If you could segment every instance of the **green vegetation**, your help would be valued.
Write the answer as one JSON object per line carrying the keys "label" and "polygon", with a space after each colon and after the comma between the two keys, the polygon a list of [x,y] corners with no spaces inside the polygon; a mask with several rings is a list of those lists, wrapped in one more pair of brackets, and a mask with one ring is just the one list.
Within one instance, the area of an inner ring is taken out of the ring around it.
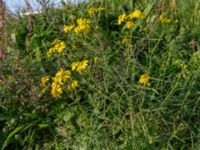
{"label": "green vegetation", "polygon": [[163,0],[145,0],[141,1],[119,0],[94,0],[90,2],[83,2],[76,5],[64,4],[61,9],[49,8],[47,12],[31,16],[32,30],[30,34],[27,25],[29,16],[21,17],[11,21],[7,20],[6,28],[10,34],[5,60],[1,62],[0,71],[0,144],[1,150],[10,149],[31,149],[82,150],[113,150],[117,149],[138,150],[197,150],[200,146],[200,38],[200,0],[167,1]]}

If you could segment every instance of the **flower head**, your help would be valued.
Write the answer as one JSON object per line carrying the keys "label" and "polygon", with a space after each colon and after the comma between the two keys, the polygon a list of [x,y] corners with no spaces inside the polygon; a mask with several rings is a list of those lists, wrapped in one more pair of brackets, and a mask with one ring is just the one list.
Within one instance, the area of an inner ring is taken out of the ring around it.
{"label": "flower head", "polygon": [[55,39],[52,43],[53,47],[50,48],[47,53],[47,58],[51,58],[54,53],[59,53],[59,54],[63,53],[63,52],[66,47],[65,43],[63,43],[65,42],[58,39]]}
{"label": "flower head", "polygon": [[77,21],[77,25],[84,25],[92,23],[91,22],[91,20],[89,19],[83,18],[79,18]]}
{"label": "flower head", "polygon": [[51,58],[53,54],[55,51],[55,49],[54,48],[50,48],[47,53],[47,58]]}
{"label": "flower head", "polygon": [[60,98],[62,93],[63,93],[63,91],[61,85],[57,84],[53,84],[51,90],[51,95],[56,98]]}
{"label": "flower head", "polygon": [[127,21],[129,22],[126,22],[125,27],[127,29],[131,29],[134,25],[135,24],[131,21]]}
{"label": "flower head", "polygon": [[52,82],[52,86],[55,85],[62,85],[63,84],[62,80],[63,79],[58,76],[54,76],[52,79],[53,83]]}
{"label": "flower head", "polygon": [[69,79],[71,79],[71,72],[69,70],[65,71],[61,68],[56,74],[55,77],[59,79],[60,77],[60,80],[65,82]]}
{"label": "flower head", "polygon": [[74,31],[76,34],[81,33],[88,33],[90,30],[90,26],[86,24],[82,24],[84,25],[80,25],[75,28]]}
{"label": "flower head", "polygon": [[50,77],[49,76],[45,76],[41,78],[40,85],[41,87],[45,87],[47,82],[49,81]]}
{"label": "flower head", "polygon": [[140,76],[139,83],[145,86],[147,86],[149,83],[151,77],[147,74],[144,74]]}
{"label": "flower head", "polygon": [[118,25],[119,25],[126,20],[126,16],[127,17],[125,13],[123,14],[118,17]]}
{"label": "flower head", "polygon": [[73,62],[71,65],[71,67],[72,71],[76,71],[80,73],[81,73],[87,68],[88,64],[88,60],[84,60],[80,62]]}
{"label": "flower head", "polygon": [[64,25],[63,30],[66,34],[67,33],[73,30],[74,26],[75,25]]}
{"label": "flower head", "polygon": [[67,91],[72,91],[78,87],[79,85],[77,80],[72,80],[72,82],[68,85],[67,89],[69,90]]}
{"label": "flower head", "polygon": [[143,11],[142,13],[140,10],[135,10],[135,11],[129,14],[128,17],[128,18],[133,19],[143,19],[144,17]]}
{"label": "flower head", "polygon": [[63,52],[66,47],[64,42],[63,41],[59,41],[61,42],[56,43],[54,47],[56,52],[60,54],[60,53],[64,53]]}
{"label": "flower head", "polygon": [[90,19],[80,18],[77,20],[77,25],[74,29],[74,32],[78,34],[79,33],[86,33],[90,31],[90,26],[91,20]]}
{"label": "flower head", "polygon": [[88,9],[88,14],[90,15],[94,15],[95,13],[99,13],[105,10],[105,8],[100,8],[102,7],[98,8],[95,8],[93,7]]}
{"label": "flower head", "polygon": [[165,24],[169,24],[173,21],[169,18],[165,17],[162,15],[160,15],[159,20],[161,23]]}

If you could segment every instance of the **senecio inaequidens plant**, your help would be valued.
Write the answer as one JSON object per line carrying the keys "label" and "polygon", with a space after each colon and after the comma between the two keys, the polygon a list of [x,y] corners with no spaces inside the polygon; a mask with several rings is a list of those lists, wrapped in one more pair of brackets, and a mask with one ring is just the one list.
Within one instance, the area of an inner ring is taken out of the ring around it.
{"label": "senecio inaequidens plant", "polygon": [[[71,64],[71,70],[63,70],[62,68],[58,71],[54,77],[46,76],[41,77],[40,86],[43,88],[42,93],[44,93],[49,90],[47,84],[51,81],[50,91],[51,95],[57,99],[61,97],[64,91],[67,92],[71,92],[77,88],[79,87],[79,81],[75,79],[73,79],[73,72],[77,72],[81,75],[87,68],[89,63],[88,59],[80,61],[76,61]],[[92,24],[92,20],[87,18],[78,18],[74,24],[63,25],[63,32],[66,34],[72,32],[76,34],[82,34],[80,33],[86,34],[91,30]],[[124,21],[125,23],[125,27],[126,29],[130,29],[134,27],[134,19],[144,19],[144,16],[145,17],[143,12],[139,10],[136,10],[128,14],[123,14],[118,17],[118,25],[121,25]],[[61,54],[65,52],[66,46],[64,41],[57,39],[55,39],[52,43],[52,47],[48,50],[47,54],[47,58],[49,59],[55,54]],[[150,76],[146,74],[142,74],[140,78],[138,83],[145,86],[150,85],[149,83],[150,79]],[[103,8],[93,8],[93,7],[88,9],[88,13],[90,16],[94,15],[98,13],[101,13],[107,9]],[[129,41],[129,39],[127,38],[123,38],[122,43],[126,45]],[[77,16],[71,15],[70,14],[69,18],[73,21],[73,23]],[[93,58],[94,63],[95,62],[96,62],[98,58],[97,56]]]}
{"label": "senecio inaequidens plant", "polygon": [[[51,95],[56,98],[60,98],[64,91],[69,92],[71,92],[80,86],[78,80],[74,79],[73,78],[73,72],[78,72],[80,75],[87,69],[89,62],[86,58],[85,60],[79,61],[74,61],[71,65],[71,70],[63,70],[62,68],[58,71],[54,77],[45,76],[41,78],[41,82],[40,84],[43,89],[42,92],[44,93],[49,90],[47,90],[47,86],[46,86],[48,82],[52,81],[51,88]],[[71,33],[75,33],[76,35],[83,34],[87,34],[91,31],[93,22],[91,19],[87,18],[78,18],[73,15],[68,16],[73,23],[74,24],[65,24],[63,27],[63,32],[66,34]],[[144,13],[140,10],[138,9],[134,11],[129,13],[128,14],[124,13],[118,16],[117,24],[122,26],[122,23],[126,23],[124,25],[125,29],[129,30],[133,28],[137,19],[144,19],[145,17]],[[49,59],[55,54],[62,54],[66,50],[66,46],[64,41],[57,39],[55,39],[52,43],[52,47],[48,50],[47,54],[47,58]],[[139,79],[138,83],[144,86],[149,86],[151,77],[147,74],[142,74]],[[101,7],[97,8],[92,7],[87,10],[87,13],[91,16],[92,16],[96,14],[104,12],[106,9]],[[158,22],[160,22],[164,24],[168,24],[172,22],[172,20],[163,16],[164,15],[160,15]],[[126,37],[125,36],[122,40],[122,44],[126,44],[127,45],[130,41],[130,39]],[[96,62],[98,58],[96,55],[92,61]],[[75,47],[73,43],[72,47]],[[176,22],[178,22],[177,19]]]}
{"label": "senecio inaequidens plant", "polygon": [[47,150],[54,149],[117,149],[138,150],[142,149],[153,150],[200,149],[200,117],[199,113],[200,95],[199,89],[200,75],[200,51],[199,46],[200,28],[199,3],[194,0],[187,0],[177,1],[173,0],[158,2],[158,0],[145,1],[117,0],[87,0],[76,4],[67,3],[55,8],[51,7],[40,13],[31,15],[32,29],[27,31],[28,16],[17,18],[8,19],[9,23],[5,28],[8,33],[8,50],[0,69],[0,146],[2,150],[9,149],[43,149]]}

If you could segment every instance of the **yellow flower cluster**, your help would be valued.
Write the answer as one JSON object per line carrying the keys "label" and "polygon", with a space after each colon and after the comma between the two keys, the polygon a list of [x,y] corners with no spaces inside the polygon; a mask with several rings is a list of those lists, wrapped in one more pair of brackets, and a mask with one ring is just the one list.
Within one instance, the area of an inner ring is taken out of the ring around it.
{"label": "yellow flower cluster", "polygon": [[122,24],[124,21],[125,23],[125,21],[127,17],[125,13],[121,15],[118,17],[118,25]]}
{"label": "yellow flower cluster", "polygon": [[125,27],[127,29],[132,29],[130,28],[134,27],[134,21],[133,23],[132,19],[143,19],[144,17],[143,11],[142,13],[140,10],[136,10],[134,11],[129,14],[125,14],[125,13],[119,16],[118,19],[118,25],[120,25],[124,22],[126,22]]}
{"label": "yellow flower cluster", "polygon": [[66,34],[67,33],[73,30],[74,29],[74,25],[64,25],[63,30]]}
{"label": "yellow flower cluster", "polygon": [[66,47],[65,43],[63,43],[65,42],[58,39],[55,39],[52,43],[53,47],[48,50],[47,55],[48,58],[52,57],[53,53],[59,53],[59,54],[63,53],[63,52]]}
{"label": "yellow flower cluster", "polygon": [[78,87],[79,85],[78,81],[76,80],[72,80],[72,81],[68,86],[68,88],[67,86],[68,91],[72,91]]}
{"label": "yellow flower cluster", "polygon": [[135,11],[130,13],[127,17],[131,19],[144,19],[144,15],[143,12],[142,12],[139,10],[135,10]]}
{"label": "yellow flower cluster", "polygon": [[84,61],[77,62],[73,62],[71,65],[71,67],[72,71],[76,71],[80,73],[81,73],[87,68],[88,64],[88,60],[82,60]]}
{"label": "yellow flower cluster", "polygon": [[[78,81],[76,80],[72,80],[72,74],[70,70],[63,70],[62,68],[54,75],[56,76],[52,77],[51,90],[51,95],[56,98],[60,98],[63,92],[63,87],[64,87],[66,83],[68,83],[67,88],[66,90],[70,92],[77,88],[79,85]],[[71,69],[72,71],[76,71],[80,73],[81,73],[87,68],[88,64],[88,60],[82,60],[84,61],[77,62],[73,62],[71,65]],[[41,84],[40,82],[41,87],[45,87],[47,82],[51,79],[50,78],[49,76],[45,76],[41,78]]]}
{"label": "yellow flower cluster", "polygon": [[61,86],[62,85],[57,84],[57,85],[52,86],[51,93],[52,96],[56,98],[60,98],[63,92],[63,90]]}
{"label": "yellow flower cluster", "polygon": [[90,31],[90,26],[91,20],[89,19],[81,18],[77,20],[77,25],[74,29],[74,32],[78,34],[79,33],[86,33]]}
{"label": "yellow flower cluster", "polygon": [[93,8],[89,8],[87,11],[89,15],[93,15],[97,13],[99,13],[106,10],[104,9],[106,8],[100,8],[102,7],[97,8],[91,7]]}
{"label": "yellow flower cluster", "polygon": [[63,84],[64,83],[71,79],[71,72],[68,70],[65,71],[61,68],[52,79],[53,81],[51,87],[51,95],[56,98],[59,98],[63,92],[62,86]]}
{"label": "yellow flower cluster", "polygon": [[139,83],[145,86],[149,85],[149,82],[151,77],[147,74],[144,74],[140,76]]}
{"label": "yellow flower cluster", "polygon": [[168,18],[163,16],[164,15],[160,15],[159,19],[159,23],[160,22],[164,24],[169,24],[173,21],[172,20]]}
{"label": "yellow flower cluster", "polygon": [[89,19],[83,18],[79,18],[78,20],[77,18],[76,24],[78,25],[74,26],[76,25],[64,25],[63,27],[63,31],[66,33],[73,31],[77,34],[80,33],[85,33],[89,32],[91,27],[90,28],[91,20]]}
{"label": "yellow flower cluster", "polygon": [[40,85],[41,87],[45,87],[47,82],[49,81],[50,77],[49,76],[46,76],[42,77],[40,81]]}
{"label": "yellow flower cluster", "polygon": [[131,21],[127,21],[129,22],[126,22],[125,27],[127,29],[131,29],[134,25],[135,24]]}

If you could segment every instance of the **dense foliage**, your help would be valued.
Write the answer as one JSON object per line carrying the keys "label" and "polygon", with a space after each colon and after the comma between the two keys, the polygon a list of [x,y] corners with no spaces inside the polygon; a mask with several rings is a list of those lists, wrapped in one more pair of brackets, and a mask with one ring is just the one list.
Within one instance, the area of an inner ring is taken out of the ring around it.
{"label": "dense foliage", "polygon": [[[97,150],[104,149],[153,150],[198,149],[200,145],[200,66],[200,51],[199,47],[200,39],[200,3],[194,0],[175,1],[174,5],[163,0],[136,1],[124,0],[103,0],[99,1],[82,2],[78,4],[65,4],[60,8],[50,8],[44,13],[29,16],[19,17],[12,23],[7,20],[7,28],[10,36],[5,59],[1,64],[0,69],[0,144],[1,150],[8,149],[93,149]],[[32,31],[28,26],[28,17],[31,17]]]}

